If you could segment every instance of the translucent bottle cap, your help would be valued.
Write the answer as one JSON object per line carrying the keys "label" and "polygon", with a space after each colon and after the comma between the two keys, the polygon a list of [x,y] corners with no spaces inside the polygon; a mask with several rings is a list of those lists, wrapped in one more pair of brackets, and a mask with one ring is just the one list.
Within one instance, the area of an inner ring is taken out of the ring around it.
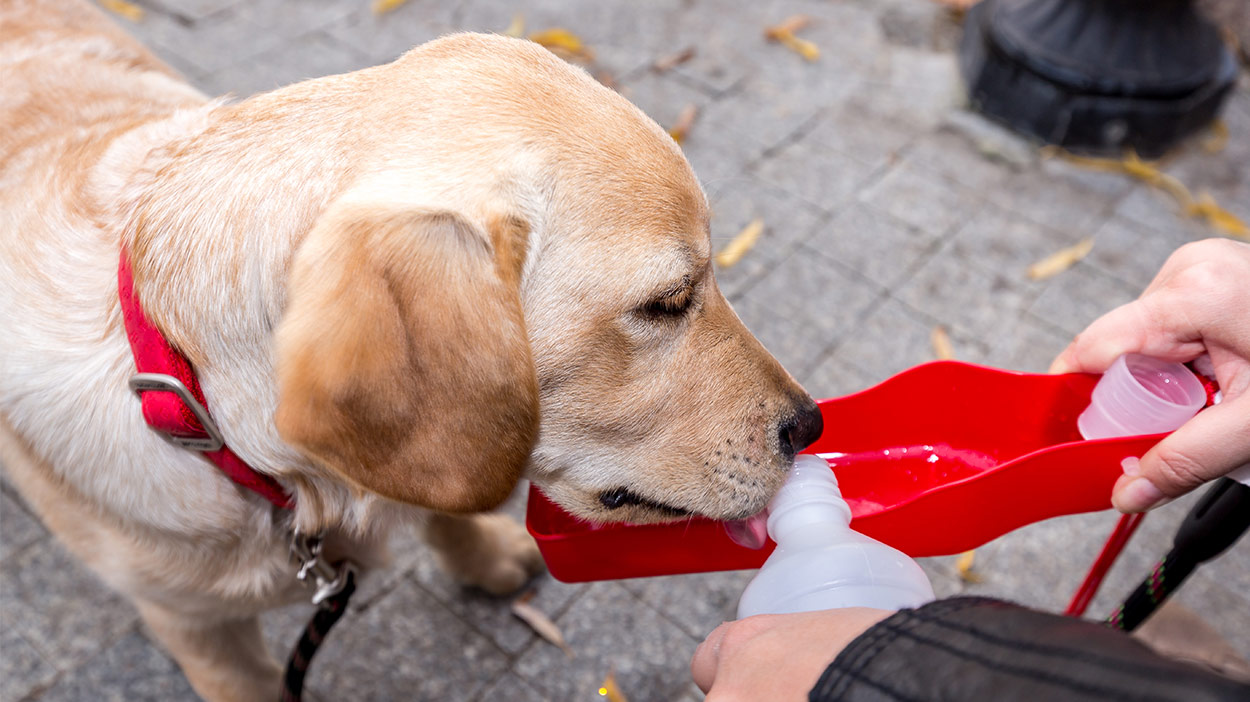
{"label": "translucent bottle cap", "polygon": [[1127,354],[1118,358],[1102,376],[1092,393],[1090,406],[1078,417],[1078,428],[1084,439],[1095,439],[1163,433],[1177,429],[1196,414],[1206,402],[1206,392],[1198,378],[1183,365],[1134,354]]}

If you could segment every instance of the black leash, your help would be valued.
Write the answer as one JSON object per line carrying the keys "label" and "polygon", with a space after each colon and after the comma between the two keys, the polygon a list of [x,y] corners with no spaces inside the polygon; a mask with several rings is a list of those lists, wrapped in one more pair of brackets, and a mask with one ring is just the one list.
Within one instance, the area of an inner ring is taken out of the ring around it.
{"label": "black leash", "polygon": [[297,576],[302,581],[313,580],[317,589],[311,600],[319,608],[306,627],[291,654],[284,673],[280,702],[300,702],[305,677],[315,654],[333,626],[341,619],[356,588],[355,566],[346,560],[332,565],[321,559],[322,535],[308,536],[296,532],[292,544],[292,551],[301,564]]}
{"label": "black leash", "polygon": [[1191,510],[1178,529],[1171,550],[1149,575],[1109,617],[1106,624],[1130,633],[1156,611],[1160,606],[1200,564],[1214,558],[1231,546],[1250,528],[1250,487],[1228,478],[1223,478],[1211,487]]}

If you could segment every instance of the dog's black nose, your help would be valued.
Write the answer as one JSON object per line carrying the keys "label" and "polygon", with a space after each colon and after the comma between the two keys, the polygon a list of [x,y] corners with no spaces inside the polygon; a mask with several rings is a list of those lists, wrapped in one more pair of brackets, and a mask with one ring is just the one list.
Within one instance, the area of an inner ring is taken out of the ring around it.
{"label": "dog's black nose", "polygon": [[816,404],[809,398],[805,398],[797,404],[794,415],[780,424],[779,429],[779,443],[780,451],[788,458],[793,458],[795,454],[812,444],[821,434],[823,430],[823,418]]}

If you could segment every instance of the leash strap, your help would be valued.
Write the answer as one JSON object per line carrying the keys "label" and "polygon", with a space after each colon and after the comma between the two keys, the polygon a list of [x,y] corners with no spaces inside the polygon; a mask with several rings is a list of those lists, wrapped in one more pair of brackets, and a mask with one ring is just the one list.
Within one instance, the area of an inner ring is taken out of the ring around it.
{"label": "leash strap", "polygon": [[342,591],[322,601],[318,610],[306,627],[291,654],[284,674],[280,702],[300,702],[305,676],[315,654],[329,632],[346,611],[348,602],[356,587],[354,573],[349,570],[346,574]]}

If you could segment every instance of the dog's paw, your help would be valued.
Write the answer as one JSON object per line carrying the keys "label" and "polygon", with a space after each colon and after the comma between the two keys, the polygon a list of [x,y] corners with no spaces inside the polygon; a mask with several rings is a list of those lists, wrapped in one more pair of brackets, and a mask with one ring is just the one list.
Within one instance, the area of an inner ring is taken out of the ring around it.
{"label": "dog's paw", "polygon": [[462,584],[479,588],[495,595],[505,595],[517,591],[532,577],[544,569],[543,560],[535,542],[523,526],[506,515],[488,514],[465,519],[460,528],[442,531],[437,540],[431,542],[438,551],[443,565],[450,575]]}

